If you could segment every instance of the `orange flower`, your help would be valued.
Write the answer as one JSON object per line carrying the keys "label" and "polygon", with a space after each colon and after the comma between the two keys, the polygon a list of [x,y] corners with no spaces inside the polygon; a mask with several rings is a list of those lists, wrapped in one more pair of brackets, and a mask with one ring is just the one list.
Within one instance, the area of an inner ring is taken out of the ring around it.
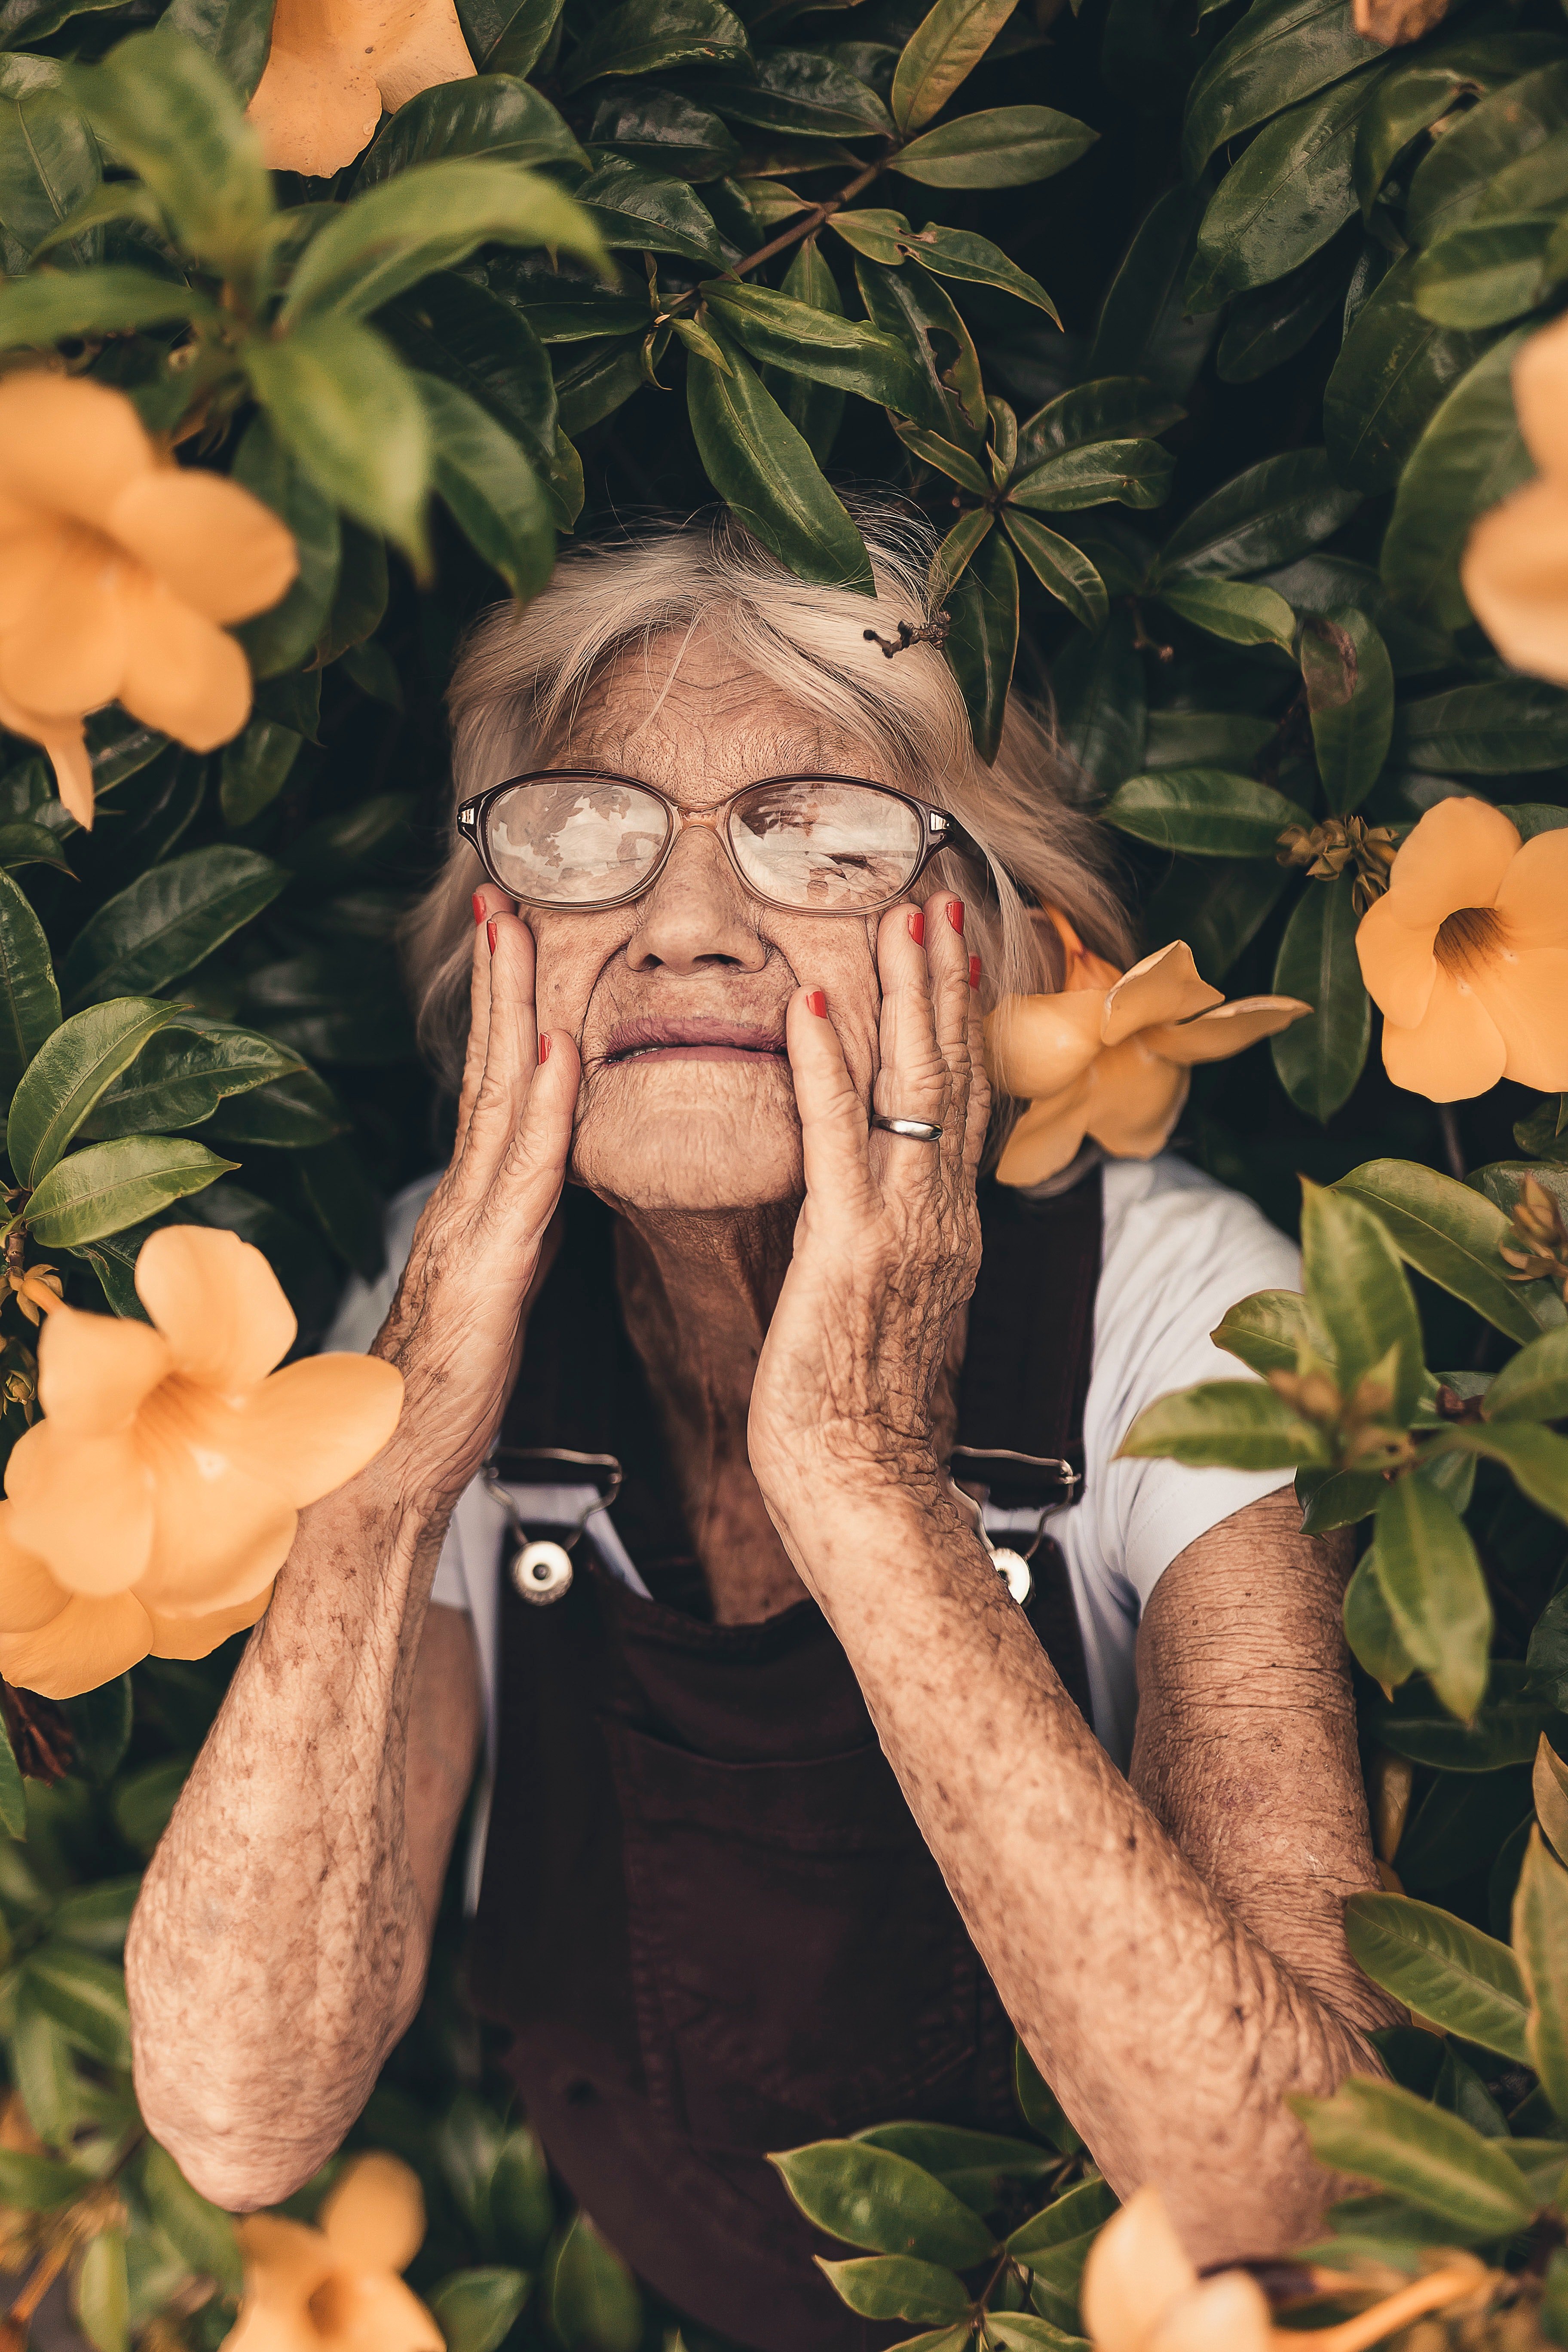
{"label": "orange flower", "polygon": [[426,2222],[419,2183],[409,2167],[389,2155],[370,2154],[353,2160],[323,2203],[316,2228],[268,2214],[245,2219],[237,2225],[247,2273],[238,2324],[224,2340],[223,2352],[444,2352],[445,2337],[430,2314],[398,2276],[423,2242]]}
{"label": "orange flower", "polygon": [[1104,2225],[1090,2250],[1082,2280],[1079,2303],[1086,2329],[1098,2352],[1268,2352],[1271,2341],[1269,2305],[1260,2287],[1247,2273],[1234,2270],[1201,2281],[1171,2223],[1159,2189],[1146,2184]]}
{"label": "orange flower", "polygon": [[1357,951],[1367,989],[1384,1014],[1384,1060],[1394,1083],[1439,1103],[1481,1095],[1504,1076],[1543,1091],[1568,1088],[1568,831],[1547,832],[1526,843],[1502,813],[1478,798],[1454,797],[1439,802],[1422,817],[1396,854],[1387,892],[1372,906],[1356,932]]}
{"label": "orange flower", "polygon": [[1442,20],[1447,12],[1448,0],[1353,0],[1353,23],[1356,33],[1386,47],[1414,42]]}
{"label": "orange flower", "polygon": [[0,1675],[54,1699],[92,1689],[145,1656],[199,1657],[259,1617],[293,1539],[299,1510],[356,1475],[389,1438],[402,1406],[402,1376],[376,1358],[322,1355],[272,1371],[295,1339],[295,1318],[264,1255],[225,1231],[178,1224],[153,1234],[138,1256],[135,1285],[153,1326],[52,1305],[39,1342],[38,1401],[46,1416],[16,1443],[5,1476],[7,1502],[0,1506]]}
{"label": "orange flower", "polygon": [[1524,441],[1541,475],[1480,517],[1470,532],[1461,566],[1461,581],[1472,611],[1506,660],[1520,669],[1568,686],[1568,320],[1563,320],[1528,340],[1514,360],[1511,380],[1516,415]]}
{"label": "orange flower", "polygon": [[242,649],[222,626],[276,604],[299,568],[293,537],[268,509],[241,487],[210,472],[177,467],[160,456],[124,394],[80,378],[29,370],[0,380],[0,724],[43,745],[53,763],[62,801],[84,827],[93,824],[93,793],[82,717],[115,698],[144,723],[198,751],[209,751],[238,732],[251,708],[251,677]]}
{"label": "orange flower", "polygon": [[384,109],[393,112],[427,87],[473,76],[476,70],[451,0],[277,0],[268,65],[247,112],[260,131],[268,166],[325,177],[353,160],[370,142]]}
{"label": "orange flower", "polygon": [[1009,1137],[996,1172],[1001,1182],[1024,1187],[1042,1182],[1069,1164],[1089,1135],[1117,1158],[1149,1159],[1163,1149],[1185,1100],[1193,1064],[1227,1058],[1312,1010],[1300,1000],[1268,995],[1223,1003],[1222,992],[1202,981],[1186,943],[1174,941],[1121,974],[1104,960],[1088,952],[1063,917],[1049,910],[1069,954],[1065,987],[1060,992],[1004,999],[985,1022],[987,1066],[994,1086],[1029,1104]]}

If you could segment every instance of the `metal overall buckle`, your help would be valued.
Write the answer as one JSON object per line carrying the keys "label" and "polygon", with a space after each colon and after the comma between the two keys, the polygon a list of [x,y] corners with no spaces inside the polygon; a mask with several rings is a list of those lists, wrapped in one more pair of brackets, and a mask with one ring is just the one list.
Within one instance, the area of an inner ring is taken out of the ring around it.
{"label": "metal overall buckle", "polygon": [[598,1491],[584,1507],[574,1526],[562,1539],[532,1538],[492,1454],[482,1471],[485,1486],[506,1517],[515,1545],[510,1567],[510,1580],[520,1597],[532,1605],[547,1605],[563,1598],[573,1585],[574,1570],[572,1556],[582,1538],[589,1517],[596,1511],[612,1506],[625,1480],[622,1465],[614,1455],[555,1448],[498,1447],[495,1451],[514,1461],[559,1464],[599,1473]]}
{"label": "metal overall buckle", "polygon": [[[1023,1553],[1011,1546],[996,1547],[984,1525],[984,1506],[949,1479],[956,1496],[973,1510],[977,1532],[997,1574],[1005,1580],[1012,1598],[1020,1607],[1027,1604],[1035,1589],[1031,1563],[1044,1538],[1046,1517],[1060,1505],[1052,1501],[1040,1507],[1035,1535]],[[1067,1491],[1061,1500],[1070,1502],[1082,1476],[1062,1457],[1038,1457],[1011,1449],[953,1445],[952,1456],[976,1462],[1005,1462],[1053,1474]]]}

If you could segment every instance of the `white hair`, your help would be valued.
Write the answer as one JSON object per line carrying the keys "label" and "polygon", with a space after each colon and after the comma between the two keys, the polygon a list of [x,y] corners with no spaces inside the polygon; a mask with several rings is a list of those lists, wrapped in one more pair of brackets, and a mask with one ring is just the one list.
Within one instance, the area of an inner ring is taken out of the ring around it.
{"label": "white hair", "polygon": [[[939,877],[972,898],[970,933],[983,957],[987,999],[1058,985],[1062,954],[1051,927],[1029,920],[1029,907],[1058,908],[1090,948],[1123,968],[1134,955],[1130,920],[1109,881],[1106,836],[1084,807],[1081,783],[1058,749],[1047,717],[1010,692],[997,759],[989,768],[976,756],[963,698],[942,653],[925,642],[889,657],[865,634],[925,621],[931,536],[917,516],[858,499],[851,507],[870,553],[877,598],[800,581],[726,513],[564,555],[544,591],[524,609],[499,605],[481,616],[465,638],[449,690],[456,802],[542,762],[567,734],[585,694],[616,661],[659,640],[708,632],[752,673],[836,733],[872,744],[903,788],[951,812],[983,855],[985,873],[957,850],[936,861]],[[423,1046],[449,1084],[459,1075],[467,1025],[472,892],[484,877],[478,856],[454,828],[447,863],[410,920],[405,940]]]}

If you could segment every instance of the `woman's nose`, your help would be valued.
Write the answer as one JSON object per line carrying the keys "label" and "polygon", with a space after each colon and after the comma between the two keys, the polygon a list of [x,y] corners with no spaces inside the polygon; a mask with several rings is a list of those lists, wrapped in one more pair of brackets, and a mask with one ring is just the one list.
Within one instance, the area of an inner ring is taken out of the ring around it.
{"label": "woman's nose", "polygon": [[767,946],[757,927],[755,904],[743,890],[721,845],[709,826],[689,825],[683,827],[654,887],[639,903],[637,926],[626,951],[632,969],[645,971],[659,966],[675,972],[697,971],[706,965],[721,964],[759,971],[766,960]]}

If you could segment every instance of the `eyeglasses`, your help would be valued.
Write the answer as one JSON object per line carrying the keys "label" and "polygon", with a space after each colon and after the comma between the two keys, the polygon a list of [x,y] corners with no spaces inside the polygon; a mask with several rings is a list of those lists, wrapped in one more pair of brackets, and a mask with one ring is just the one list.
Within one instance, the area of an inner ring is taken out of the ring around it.
{"label": "eyeglasses", "polygon": [[597,911],[624,904],[652,887],[683,827],[697,824],[715,833],[746,890],[766,905],[812,913],[858,915],[879,911],[907,893],[933,856],[963,837],[947,812],[889,787],[837,775],[784,775],[751,783],[715,807],[690,810],[646,782],[595,770],[534,772],[505,782],[458,805],[458,831],[473,844],[489,877],[512,898],[537,906]]}

